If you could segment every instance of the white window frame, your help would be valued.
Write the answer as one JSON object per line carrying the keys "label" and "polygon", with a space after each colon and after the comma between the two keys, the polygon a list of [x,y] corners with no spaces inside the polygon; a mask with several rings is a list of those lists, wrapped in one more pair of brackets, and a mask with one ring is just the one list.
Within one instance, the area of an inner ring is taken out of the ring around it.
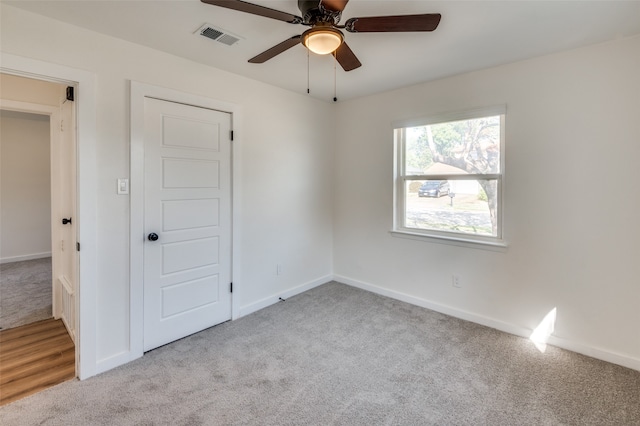
{"label": "white window frame", "polygon": [[[433,242],[442,242],[473,247],[500,248],[507,247],[503,226],[504,218],[504,182],[505,160],[505,129],[506,105],[488,107],[397,121],[392,122],[394,141],[394,209],[392,235],[396,236]],[[442,123],[480,118],[500,115],[500,169],[498,174],[476,174],[454,175],[449,174],[431,175],[410,175],[406,173],[405,162],[406,128],[425,126]],[[405,226],[406,210],[405,190],[407,182],[417,180],[483,180],[485,179],[496,180],[498,197],[497,204],[497,236],[476,235],[469,233],[414,228]]]}

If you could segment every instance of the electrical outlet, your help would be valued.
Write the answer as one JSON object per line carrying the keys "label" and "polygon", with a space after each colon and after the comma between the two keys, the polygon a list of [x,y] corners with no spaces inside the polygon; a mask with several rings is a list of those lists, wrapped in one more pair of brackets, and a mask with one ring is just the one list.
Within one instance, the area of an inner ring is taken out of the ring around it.
{"label": "electrical outlet", "polygon": [[456,288],[462,288],[461,280],[459,275],[453,274],[452,277],[452,286]]}
{"label": "electrical outlet", "polygon": [[283,268],[281,264],[277,264],[276,267],[276,275],[282,275],[283,273]]}

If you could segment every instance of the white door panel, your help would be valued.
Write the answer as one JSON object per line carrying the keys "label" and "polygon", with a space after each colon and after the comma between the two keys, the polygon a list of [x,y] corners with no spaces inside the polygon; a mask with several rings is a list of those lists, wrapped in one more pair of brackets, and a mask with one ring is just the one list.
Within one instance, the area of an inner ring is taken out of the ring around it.
{"label": "white door panel", "polygon": [[219,265],[219,239],[215,237],[196,240],[183,241],[172,243],[166,243],[162,244],[162,274],[172,274],[172,273],[210,266],[215,266]]}
{"label": "white door panel", "polygon": [[144,350],[149,350],[230,319],[231,315],[231,298],[229,290],[231,265],[231,242],[230,115],[217,111],[148,98],[145,101],[145,211],[144,218],[145,236],[154,233],[158,235],[157,241],[146,240],[144,252]]}
{"label": "white door panel", "polygon": [[206,199],[202,200],[171,200],[162,202],[163,216],[163,222],[162,231],[183,230],[215,226],[219,226],[219,201],[216,199]]}
{"label": "white door panel", "polygon": [[217,302],[219,298],[219,275],[213,275],[195,280],[183,282],[170,286],[163,287],[163,299],[162,313],[164,318],[193,309],[193,307],[203,306]]}
{"label": "white door panel", "polygon": [[207,161],[192,159],[187,159],[165,158],[163,162],[162,178],[165,189],[174,188],[218,188],[220,179],[219,172],[220,166],[218,161]]}
{"label": "white door panel", "polygon": [[219,150],[219,140],[220,128],[219,124],[206,121],[200,121],[189,119],[185,117],[178,117],[164,116],[163,121],[163,127],[164,137],[163,144],[166,148],[172,146],[186,148],[194,148]]}

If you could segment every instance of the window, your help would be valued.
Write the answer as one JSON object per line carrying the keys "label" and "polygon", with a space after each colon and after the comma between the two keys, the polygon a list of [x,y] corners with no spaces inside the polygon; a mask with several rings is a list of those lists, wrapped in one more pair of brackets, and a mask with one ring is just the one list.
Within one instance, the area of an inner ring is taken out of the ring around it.
{"label": "window", "polygon": [[496,107],[402,122],[394,124],[396,156],[394,232],[420,236],[498,245],[504,245],[502,231],[502,185],[504,164],[504,129],[505,107]]}

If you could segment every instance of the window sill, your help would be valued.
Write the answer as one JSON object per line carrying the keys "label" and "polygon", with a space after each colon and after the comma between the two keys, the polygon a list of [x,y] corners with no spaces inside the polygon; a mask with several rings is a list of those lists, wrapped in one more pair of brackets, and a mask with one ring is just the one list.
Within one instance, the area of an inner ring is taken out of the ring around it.
{"label": "window sill", "polygon": [[391,230],[390,233],[394,237],[410,239],[427,242],[452,245],[463,247],[488,250],[502,252],[506,252],[508,245],[506,242],[497,240],[493,241],[481,240],[469,238],[465,238],[464,236],[459,236],[432,234],[425,234],[403,230]]}

